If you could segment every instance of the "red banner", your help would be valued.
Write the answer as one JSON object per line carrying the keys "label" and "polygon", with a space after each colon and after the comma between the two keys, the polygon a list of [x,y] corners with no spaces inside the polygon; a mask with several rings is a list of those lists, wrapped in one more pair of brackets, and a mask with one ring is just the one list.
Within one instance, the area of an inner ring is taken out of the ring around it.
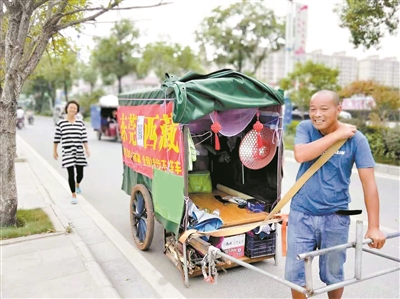
{"label": "red banner", "polygon": [[120,106],[118,109],[118,119],[123,149],[123,159],[125,164],[134,170],[151,178],[153,177],[153,168],[171,172],[177,175],[183,176],[183,154],[182,133],[180,125],[172,122],[172,115],[173,101],[163,104],[136,106]]}

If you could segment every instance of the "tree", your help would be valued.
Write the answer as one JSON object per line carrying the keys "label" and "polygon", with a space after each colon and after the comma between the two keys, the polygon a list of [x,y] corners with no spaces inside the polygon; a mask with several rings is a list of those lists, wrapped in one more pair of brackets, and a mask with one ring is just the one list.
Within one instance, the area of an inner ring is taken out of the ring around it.
{"label": "tree", "polygon": [[399,17],[396,13],[400,8],[400,0],[347,0],[336,6],[334,11],[340,16],[340,27],[349,29],[351,34],[351,42],[356,48],[362,45],[367,49],[371,47],[379,48],[380,41],[384,37],[386,32],[392,35],[395,34],[399,24]]}
{"label": "tree", "polygon": [[[23,84],[30,74],[34,71],[46,48],[51,48],[58,52],[61,36],[60,31],[69,27],[73,27],[88,21],[93,21],[99,16],[111,10],[142,8],[138,6],[122,8],[117,7],[123,0],[110,0],[102,5],[96,5],[97,1],[78,0],[61,1],[51,0],[0,0],[0,117],[1,121],[0,130],[0,226],[14,225],[18,202],[17,197],[14,160],[16,151],[16,113],[17,103]],[[160,1],[160,3],[144,7],[153,7],[168,4]]]}
{"label": "tree", "polygon": [[121,93],[122,89],[121,81],[123,77],[131,73],[136,73],[138,61],[137,53],[138,55],[140,48],[138,42],[139,32],[129,20],[123,19],[112,28],[110,36],[105,38],[97,38],[97,44],[92,53],[93,59],[96,66],[100,71],[103,79],[103,81],[109,81],[111,76],[115,76],[118,81],[118,92]]}
{"label": "tree", "polygon": [[312,95],[317,91],[325,89],[334,91],[341,89],[337,83],[337,78],[339,74],[338,70],[329,68],[322,64],[315,63],[311,61],[308,61],[303,64],[297,63],[293,72],[289,73],[287,77],[281,80],[280,85],[281,88],[288,91],[288,95],[291,100],[299,106],[300,110],[304,111],[309,109],[309,101]]}
{"label": "tree", "polygon": [[[57,55],[53,52],[48,52],[44,55],[31,75],[27,78],[23,89],[25,94],[33,94],[37,105],[36,111],[41,112],[44,107],[52,108],[56,99],[56,89],[61,88],[63,89],[66,101],[68,101],[70,88],[72,84],[74,71],[77,67],[77,61],[76,63],[77,53],[69,49],[65,49],[62,53],[62,55]],[[47,96],[50,96],[51,102],[47,105],[48,100]]]}
{"label": "tree", "polygon": [[285,27],[283,21],[282,22],[276,18],[273,11],[265,7],[262,2],[242,0],[242,2],[233,4],[224,10],[220,7],[213,10],[210,17],[205,18],[202,22],[199,29],[196,33],[196,39],[200,44],[213,53],[213,61],[218,65],[224,67],[228,64],[233,66],[237,70],[241,72],[246,69],[246,64],[252,66],[248,71],[253,74],[257,71],[263,60],[267,58],[268,54],[274,51],[278,51],[284,44]]}
{"label": "tree", "polygon": [[177,75],[179,74],[183,74],[189,71],[200,72],[202,71],[201,64],[198,58],[187,45],[185,48],[178,44],[169,44],[166,42],[157,42],[155,43],[147,44],[138,67],[138,73],[142,77],[148,74],[150,70],[154,71],[156,75],[161,81],[165,79],[165,74],[166,72]]}
{"label": "tree", "polygon": [[90,85],[90,93],[93,93],[95,85],[97,81],[98,77],[98,72],[94,62],[92,58],[88,64],[82,62],[78,64],[77,73],[74,73],[74,77],[78,78],[79,79],[84,79],[82,80]]}
{"label": "tree", "polygon": [[348,98],[354,95],[358,95],[371,96],[375,102],[375,106],[371,108],[371,112],[370,118],[374,119],[378,119],[381,121],[387,121],[392,116],[399,111],[400,107],[400,94],[398,89],[391,88],[370,80],[365,81],[360,79],[359,81],[355,81],[343,88],[339,95],[344,98]]}

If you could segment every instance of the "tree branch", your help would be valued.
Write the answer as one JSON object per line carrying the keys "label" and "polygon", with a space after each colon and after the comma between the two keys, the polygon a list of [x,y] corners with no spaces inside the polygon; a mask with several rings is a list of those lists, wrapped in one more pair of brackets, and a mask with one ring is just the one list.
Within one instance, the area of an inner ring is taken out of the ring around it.
{"label": "tree branch", "polygon": [[4,15],[3,6],[3,0],[0,0],[0,57],[4,57],[5,38],[5,33],[3,27],[3,19]]}
{"label": "tree branch", "polygon": [[8,1],[10,0],[5,0],[1,2],[5,5],[5,6],[7,9],[8,11],[10,8],[10,4],[12,4]]}
{"label": "tree branch", "polygon": [[103,13],[107,11],[129,10],[134,9],[140,9],[151,8],[160,6],[165,5],[171,4],[174,2],[163,2],[161,1],[157,4],[145,6],[122,7],[115,7],[120,4],[118,3],[114,3],[110,5],[111,8],[98,7],[94,8],[78,9],[74,11],[69,12],[64,14],[64,16],[66,16],[74,14],[81,12],[96,11],[100,10],[104,10],[104,12]]}
{"label": "tree branch", "polygon": [[40,7],[40,6],[44,4],[48,1],[50,0],[37,0],[35,3],[34,7],[32,8],[35,10]]}

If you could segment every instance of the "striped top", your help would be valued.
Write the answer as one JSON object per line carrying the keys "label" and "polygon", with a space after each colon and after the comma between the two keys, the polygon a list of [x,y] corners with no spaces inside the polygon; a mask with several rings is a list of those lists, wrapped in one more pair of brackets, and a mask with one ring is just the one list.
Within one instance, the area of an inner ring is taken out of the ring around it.
{"label": "striped top", "polygon": [[56,130],[54,140],[55,144],[62,143],[62,167],[66,168],[67,167],[78,165],[79,166],[87,166],[87,163],[84,151],[83,144],[88,142],[86,129],[84,124],[82,120],[77,120],[76,119],[74,123],[70,123],[67,119],[63,119],[58,121],[56,125]]}

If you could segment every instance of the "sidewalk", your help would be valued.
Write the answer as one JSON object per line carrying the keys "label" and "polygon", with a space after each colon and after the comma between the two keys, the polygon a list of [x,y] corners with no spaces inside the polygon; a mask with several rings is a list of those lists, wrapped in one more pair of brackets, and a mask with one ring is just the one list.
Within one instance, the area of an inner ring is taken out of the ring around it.
{"label": "sidewalk", "polygon": [[[77,199],[82,201],[74,206],[70,204],[70,192],[44,167],[24,141],[17,136],[17,157],[15,165],[18,195],[18,209],[31,209],[40,207],[48,214],[57,232],[51,233],[0,241],[1,261],[1,298],[160,298],[159,294],[142,278],[140,274],[123,256],[83,208],[86,202],[81,195]],[[72,233],[67,233],[67,226],[72,227]]]}

